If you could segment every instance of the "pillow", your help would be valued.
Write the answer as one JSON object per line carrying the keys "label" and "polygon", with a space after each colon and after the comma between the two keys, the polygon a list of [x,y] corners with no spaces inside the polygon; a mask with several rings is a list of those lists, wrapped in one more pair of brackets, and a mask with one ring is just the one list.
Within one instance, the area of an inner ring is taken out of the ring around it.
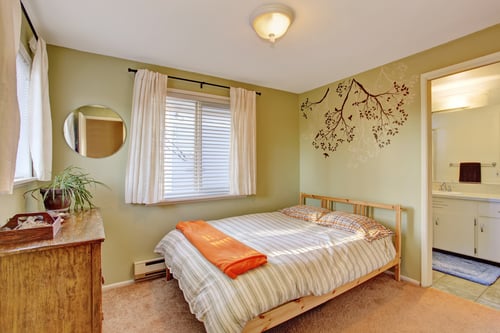
{"label": "pillow", "polygon": [[288,216],[299,219],[312,222],[317,222],[319,218],[332,211],[325,208],[303,205],[298,205],[278,210],[282,213]]}
{"label": "pillow", "polygon": [[316,223],[327,226],[354,233],[361,235],[366,240],[370,242],[393,234],[394,232],[371,218],[365,216],[339,211],[334,211],[322,216]]}

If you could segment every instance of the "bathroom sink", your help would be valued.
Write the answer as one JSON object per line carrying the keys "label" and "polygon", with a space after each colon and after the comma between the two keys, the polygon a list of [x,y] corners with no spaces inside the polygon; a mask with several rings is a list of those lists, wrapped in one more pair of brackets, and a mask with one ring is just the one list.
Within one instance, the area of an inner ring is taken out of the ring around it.
{"label": "bathroom sink", "polygon": [[455,191],[451,191],[433,190],[432,193],[433,196],[441,197],[445,197],[461,199],[483,200],[485,199],[489,201],[493,200],[492,201],[500,203],[500,194],[483,193],[465,192]]}
{"label": "bathroom sink", "polygon": [[435,190],[431,193],[441,195],[462,195],[463,193],[464,192],[452,191],[447,191]]}

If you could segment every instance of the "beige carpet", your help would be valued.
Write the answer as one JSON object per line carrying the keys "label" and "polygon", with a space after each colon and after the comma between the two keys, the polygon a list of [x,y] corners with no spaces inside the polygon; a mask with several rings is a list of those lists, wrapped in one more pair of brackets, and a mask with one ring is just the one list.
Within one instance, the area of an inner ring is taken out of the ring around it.
{"label": "beige carpet", "polygon": [[[407,283],[394,281],[389,275],[383,274],[333,300],[268,331],[272,333],[302,332],[306,333],[327,332],[470,332],[478,333],[500,332],[500,311],[430,288],[421,288]],[[110,290],[103,293],[103,310],[104,314],[103,333],[165,332],[163,333],[205,332],[203,325],[191,314],[175,279],[168,282],[163,279],[159,279]]]}

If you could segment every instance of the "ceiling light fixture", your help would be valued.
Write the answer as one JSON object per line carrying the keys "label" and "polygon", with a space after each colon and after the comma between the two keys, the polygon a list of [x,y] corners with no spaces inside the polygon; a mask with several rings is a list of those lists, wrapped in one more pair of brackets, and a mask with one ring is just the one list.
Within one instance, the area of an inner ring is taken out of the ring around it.
{"label": "ceiling light fixture", "polygon": [[256,9],[252,14],[249,21],[259,37],[268,40],[273,43],[285,34],[294,19],[294,11],[289,7],[282,4],[267,4]]}

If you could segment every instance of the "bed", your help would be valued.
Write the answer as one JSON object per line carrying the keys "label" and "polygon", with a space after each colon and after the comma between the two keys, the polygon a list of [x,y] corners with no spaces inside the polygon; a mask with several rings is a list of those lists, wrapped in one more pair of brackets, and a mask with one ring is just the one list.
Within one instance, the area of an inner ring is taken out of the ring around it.
{"label": "bed", "polygon": [[[267,263],[244,273],[233,279],[207,260],[180,230],[173,230],[163,237],[154,250],[164,257],[167,268],[167,276],[177,280],[191,311],[204,325],[207,332],[262,332],[275,326],[331,299],[383,272],[393,269],[394,278],[399,281],[400,277],[401,237],[401,206],[375,203],[301,193],[299,204],[279,211],[244,215],[207,222],[213,227],[267,256]],[[372,222],[380,216],[384,221],[384,225]],[[354,230],[351,218],[355,219],[356,230]]]}

